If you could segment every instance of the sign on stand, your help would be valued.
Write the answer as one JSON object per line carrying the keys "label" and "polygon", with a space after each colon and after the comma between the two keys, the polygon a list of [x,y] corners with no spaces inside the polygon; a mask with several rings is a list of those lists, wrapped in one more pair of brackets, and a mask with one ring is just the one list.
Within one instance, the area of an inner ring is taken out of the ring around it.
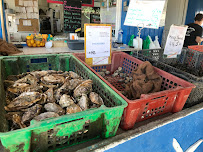
{"label": "sign on stand", "polygon": [[112,29],[111,25],[103,24],[86,24],[84,25],[85,29],[85,60],[87,64],[91,66],[98,65],[103,65],[110,64],[111,62],[111,49],[112,33]]}
{"label": "sign on stand", "polygon": [[181,53],[183,46],[185,38],[186,33],[188,26],[181,26],[171,25],[167,39],[164,51],[164,54],[167,55],[167,58],[177,58],[177,55],[181,54]]}
{"label": "sign on stand", "polygon": [[159,1],[154,1],[147,0],[149,1],[141,0],[131,0],[130,3],[126,17],[124,25],[131,26],[137,26],[142,23],[143,23],[145,28],[149,28],[158,29],[159,27],[160,22],[161,18],[165,3],[165,0]]}

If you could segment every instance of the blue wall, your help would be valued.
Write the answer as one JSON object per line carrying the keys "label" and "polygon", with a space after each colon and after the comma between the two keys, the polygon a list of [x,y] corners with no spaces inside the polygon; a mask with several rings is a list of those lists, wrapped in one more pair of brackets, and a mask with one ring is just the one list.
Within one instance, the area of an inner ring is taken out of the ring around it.
{"label": "blue wall", "polygon": [[[129,42],[130,38],[130,37],[133,33],[136,37],[137,35],[137,31],[138,33],[137,27],[135,27],[125,26],[124,23],[127,12],[124,12],[123,10],[123,6],[122,8],[122,12],[121,23],[121,27],[123,31],[123,43],[127,44]],[[163,31],[164,27],[160,27],[159,29],[150,29],[144,28],[141,33],[141,37],[142,39],[146,39],[147,36],[150,35],[154,41],[156,35],[158,35],[160,44],[161,44],[162,36]],[[127,1],[129,4],[129,0],[122,0],[122,6],[124,2]]]}
{"label": "blue wall", "polygon": [[[159,128],[153,130],[142,135],[127,141],[126,142],[106,151],[107,152],[160,152],[175,152],[175,151],[172,144],[173,142],[173,138],[175,138],[178,142],[184,151],[186,151],[189,147],[195,143],[200,139],[203,139],[203,110],[202,110],[178,120],[170,123]],[[203,152],[203,143],[201,143],[201,145],[197,148],[195,152]]]}
{"label": "blue wall", "polygon": [[196,14],[197,13],[201,11],[203,11],[203,0],[189,0],[187,13],[186,20],[186,24],[188,24],[194,22],[194,18]]}

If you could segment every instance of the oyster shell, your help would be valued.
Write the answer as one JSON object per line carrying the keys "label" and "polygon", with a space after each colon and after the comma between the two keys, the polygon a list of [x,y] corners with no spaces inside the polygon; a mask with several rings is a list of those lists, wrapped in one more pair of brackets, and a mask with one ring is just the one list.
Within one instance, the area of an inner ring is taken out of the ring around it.
{"label": "oyster shell", "polygon": [[44,105],[45,110],[48,112],[54,112],[60,115],[66,114],[65,113],[65,111],[58,105],[54,103],[48,103]]}
{"label": "oyster shell", "polygon": [[17,114],[14,114],[12,119],[13,123],[19,125],[21,129],[22,128],[26,128],[27,127],[23,122],[22,124],[21,117],[21,116]]}
{"label": "oyster shell", "polygon": [[78,104],[82,110],[87,110],[89,106],[89,100],[86,94],[82,94],[81,98],[79,99]]}
{"label": "oyster shell", "polygon": [[74,104],[74,102],[71,97],[71,96],[65,94],[63,95],[62,96],[60,99],[59,103],[62,108],[68,107],[69,106],[73,104]]}
{"label": "oyster shell", "polygon": [[69,80],[69,85],[68,89],[70,90],[74,90],[77,86],[81,84],[83,81],[82,79],[73,79]]}
{"label": "oyster shell", "polygon": [[90,99],[92,103],[98,105],[96,106],[100,106],[104,104],[103,100],[97,93],[93,92],[91,92],[89,96]]}
{"label": "oyster shell", "polygon": [[23,114],[23,112],[7,112],[9,113],[5,114],[5,118],[8,120],[12,120],[13,119],[13,115],[18,114],[16,115],[22,116]]}
{"label": "oyster shell", "polygon": [[73,79],[80,79],[81,77],[76,73],[72,71],[69,71],[69,76]]}
{"label": "oyster shell", "polygon": [[4,87],[7,88],[13,85],[15,82],[10,80],[4,80]]}
{"label": "oyster shell", "polygon": [[18,110],[27,108],[40,101],[41,99],[42,101],[42,94],[41,94],[37,92],[25,92],[23,93],[12,101],[11,103],[6,106],[5,105],[5,110],[8,111],[18,111]]}
{"label": "oyster shell", "polygon": [[47,96],[47,103],[52,103],[56,101],[54,97],[54,93],[53,88],[49,88],[45,93]]}
{"label": "oyster shell", "polygon": [[92,87],[93,81],[91,80],[87,80],[83,82],[81,84],[75,88],[73,96],[76,98],[77,98],[82,96],[82,94],[90,94],[88,93],[92,92]]}
{"label": "oyster shell", "polygon": [[[29,84],[33,86],[37,86],[38,79],[34,76],[30,74],[29,74],[24,77],[16,81],[15,83],[25,83]],[[15,86],[14,85],[14,87],[15,87]]]}
{"label": "oyster shell", "polygon": [[72,90],[74,90],[77,86],[83,82],[83,80],[77,79],[72,79],[70,80],[66,80],[66,83],[65,81],[64,85],[61,86],[56,92],[55,96],[57,101],[59,101],[63,93],[64,94],[70,94]]}
{"label": "oyster shell", "polygon": [[70,114],[75,113],[83,111],[82,110],[78,105],[74,103],[75,104],[72,104],[66,108],[66,114]]}
{"label": "oyster shell", "polygon": [[24,123],[31,120],[35,117],[41,113],[42,107],[41,105],[37,104],[36,105],[32,106],[34,107],[28,108],[27,112],[24,113],[22,117],[22,122]]}
{"label": "oyster shell", "polygon": [[59,117],[59,115],[57,113],[53,112],[44,112],[46,113],[41,113],[41,114],[35,117],[34,116],[34,120],[39,121],[46,119],[55,117]]}
{"label": "oyster shell", "polygon": [[39,79],[44,76],[48,74],[50,72],[48,71],[34,71],[29,73],[31,74],[37,78],[38,79]]}
{"label": "oyster shell", "polygon": [[63,84],[65,82],[65,78],[61,75],[57,74],[53,74],[51,75],[47,75],[41,78],[42,83],[50,85],[50,84],[54,85],[55,84]]}

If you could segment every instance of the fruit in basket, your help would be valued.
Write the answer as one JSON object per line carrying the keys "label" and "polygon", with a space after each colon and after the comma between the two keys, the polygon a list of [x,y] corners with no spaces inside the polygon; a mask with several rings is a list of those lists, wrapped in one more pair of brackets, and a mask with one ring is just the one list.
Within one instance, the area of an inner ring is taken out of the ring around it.
{"label": "fruit in basket", "polygon": [[27,43],[28,47],[32,47],[32,44],[31,43]]}
{"label": "fruit in basket", "polygon": [[30,42],[32,45],[36,42],[32,39]]}
{"label": "fruit in basket", "polygon": [[35,42],[32,46],[35,47],[37,46]]}
{"label": "fruit in basket", "polygon": [[6,91],[6,103],[5,110],[9,113],[5,114],[7,119],[11,124],[10,128],[13,130],[22,128],[26,127],[30,125],[30,121],[35,120],[40,121],[48,118],[57,117],[66,114],[70,114],[78,112],[92,108],[98,108],[103,102],[102,98],[96,93],[92,91],[92,80],[85,80],[76,73],[71,71],[68,72],[50,70],[46,71],[37,71],[29,72],[15,76],[15,75],[10,76],[6,77],[9,78],[4,82]]}
{"label": "fruit in basket", "polygon": [[31,40],[32,39],[31,36],[27,36],[26,38],[27,40]]}

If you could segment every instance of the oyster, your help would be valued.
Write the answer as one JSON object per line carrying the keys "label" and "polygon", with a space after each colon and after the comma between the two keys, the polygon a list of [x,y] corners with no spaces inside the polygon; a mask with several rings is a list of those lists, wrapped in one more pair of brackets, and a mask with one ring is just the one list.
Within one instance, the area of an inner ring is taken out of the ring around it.
{"label": "oyster", "polygon": [[48,71],[34,71],[29,73],[31,74],[37,78],[38,79],[39,79],[44,76],[48,74],[50,72]]}
{"label": "oyster", "polygon": [[57,74],[53,74],[51,75],[47,75],[41,78],[42,83],[50,85],[50,84],[54,85],[55,84],[63,84],[65,82],[65,78],[61,75]]}
{"label": "oyster", "polygon": [[74,103],[75,104],[71,104],[71,105],[67,107],[66,112],[66,114],[70,114],[75,113],[83,111],[82,110],[78,105]]}
{"label": "oyster", "polygon": [[22,117],[22,122],[24,123],[31,120],[35,117],[41,113],[42,107],[41,105],[37,104],[35,105],[27,110],[28,111],[24,113]]}
{"label": "oyster", "polygon": [[73,79],[77,79],[81,78],[78,74],[72,71],[69,71],[69,76]]}
{"label": "oyster", "polygon": [[87,80],[83,82],[81,84],[75,88],[73,96],[76,98],[79,97],[83,96],[81,95],[83,94],[90,94],[88,93],[92,92],[92,84],[93,84],[92,80]]}
{"label": "oyster", "polygon": [[82,94],[81,98],[79,99],[78,104],[80,106],[82,110],[87,110],[89,106],[89,100],[86,94]]}
{"label": "oyster", "polygon": [[73,79],[69,80],[69,85],[68,89],[70,90],[74,90],[77,86],[83,82],[83,80],[81,79]]}
{"label": "oyster", "polygon": [[83,80],[77,79],[73,79],[69,80],[67,79],[65,83],[63,84],[65,85],[63,85],[56,91],[56,95],[55,96],[57,101],[59,101],[63,93],[64,94],[71,94],[69,93],[77,87],[77,86],[83,82]]}
{"label": "oyster", "polygon": [[44,108],[45,108],[47,112],[54,112],[60,115],[66,114],[65,113],[65,111],[58,105],[54,103],[49,103],[45,104]]}
{"label": "oyster", "polygon": [[59,117],[60,116],[56,113],[52,112],[44,112],[46,113],[41,113],[41,114],[35,117],[34,116],[34,120],[39,121],[46,119],[55,117]]}
{"label": "oyster", "polygon": [[39,104],[43,104],[47,103],[47,95],[46,94],[42,94],[42,98],[41,99],[38,103]]}
{"label": "oyster", "polygon": [[13,123],[19,125],[21,129],[22,128],[26,128],[27,127],[23,122],[22,124],[21,117],[21,116],[17,114],[14,114],[12,119]]}
{"label": "oyster", "polygon": [[[25,83],[29,84],[33,86],[37,86],[38,79],[34,76],[30,74],[29,74],[24,77],[20,79],[15,82],[15,83],[19,84],[17,83]],[[14,85],[14,87],[15,87],[15,86]]]}
{"label": "oyster", "polygon": [[5,88],[7,88],[13,85],[15,82],[10,80],[4,80],[4,84]]}
{"label": "oyster", "polygon": [[5,118],[8,120],[12,120],[13,119],[13,115],[18,114],[16,115],[22,116],[23,114],[23,112],[7,112],[9,113],[5,114]]}
{"label": "oyster", "polygon": [[16,81],[19,79],[20,79],[28,74],[26,73],[22,73],[24,74],[14,75],[9,75],[7,78],[7,80]]}
{"label": "oyster", "polygon": [[91,92],[89,96],[90,99],[92,103],[98,105],[96,106],[100,106],[104,104],[103,100],[97,93],[93,92]]}
{"label": "oyster", "polygon": [[42,94],[41,94],[37,92],[25,92],[23,93],[12,101],[11,103],[6,106],[5,105],[5,110],[8,111],[18,111],[18,110],[27,108],[40,101],[41,99],[42,101]]}
{"label": "oyster", "polygon": [[68,107],[69,106],[73,104],[74,104],[74,102],[71,97],[71,96],[64,94],[60,99],[59,103],[62,108]]}
{"label": "oyster", "polygon": [[54,93],[53,88],[49,88],[45,93],[47,96],[47,103],[51,103],[56,101],[54,97]]}

